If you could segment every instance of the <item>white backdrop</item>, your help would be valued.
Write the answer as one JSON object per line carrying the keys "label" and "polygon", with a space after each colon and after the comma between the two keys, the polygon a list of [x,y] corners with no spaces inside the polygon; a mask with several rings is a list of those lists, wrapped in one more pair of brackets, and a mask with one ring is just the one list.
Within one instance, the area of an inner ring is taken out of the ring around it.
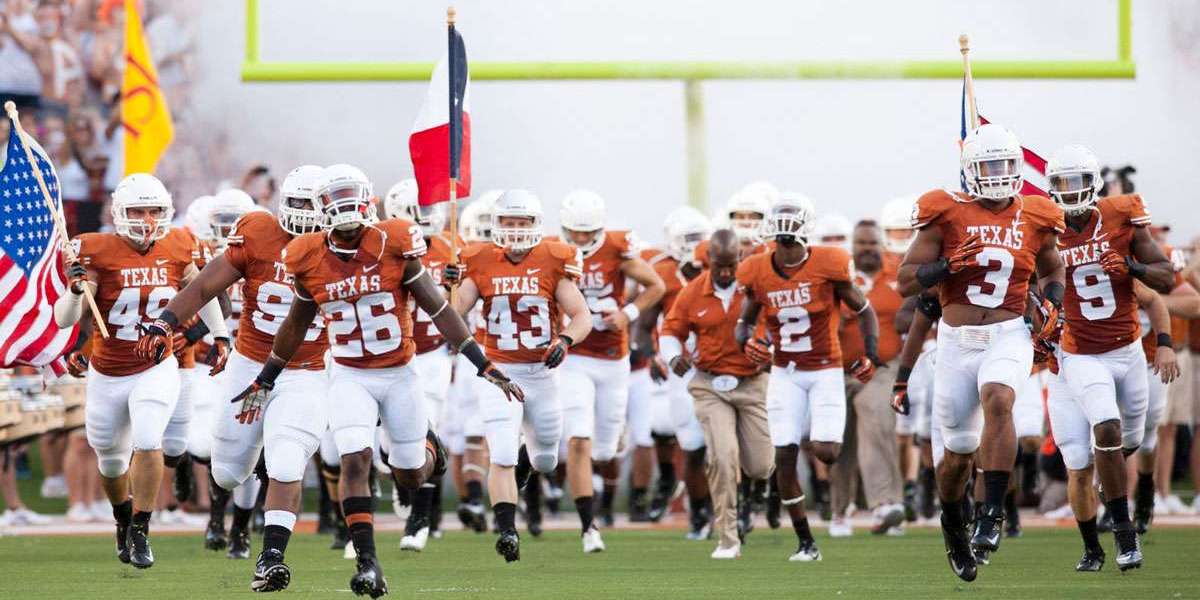
{"label": "white backdrop", "polygon": [[[743,0],[739,2],[462,0],[457,5],[470,60],[722,59],[731,60],[958,58],[956,35],[969,32],[976,59],[1109,59],[1116,55],[1116,0],[1026,0],[984,3],[941,0],[874,2]],[[810,195],[822,210],[836,210],[850,217],[875,216],[884,200],[956,183],[960,83],[949,81],[726,81],[705,83],[710,204],[721,202],[740,185],[758,178]],[[475,188],[527,187],[541,194],[556,227],[558,199],[573,187],[591,187],[607,197],[612,225],[636,228],[645,238],[660,240],[663,215],[685,200],[683,84],[674,82],[474,82],[471,95]],[[1066,143],[1086,143],[1105,163],[1137,165],[1136,181],[1158,220],[1172,223],[1175,243],[1200,233],[1192,202],[1200,147],[1200,0],[1134,2],[1133,52],[1139,68],[1136,81],[977,81],[978,102],[984,115],[1013,129],[1027,145],[1045,154]],[[346,162],[362,166],[381,193],[397,179],[411,175],[406,138],[425,91],[426,83],[241,83],[238,72],[243,53],[243,1],[211,0],[192,7],[202,79],[196,83],[202,120],[224,119],[236,140],[232,150],[240,161],[265,161],[281,174],[296,164]],[[377,0],[259,0],[262,60],[436,60],[445,49],[444,2]]]}

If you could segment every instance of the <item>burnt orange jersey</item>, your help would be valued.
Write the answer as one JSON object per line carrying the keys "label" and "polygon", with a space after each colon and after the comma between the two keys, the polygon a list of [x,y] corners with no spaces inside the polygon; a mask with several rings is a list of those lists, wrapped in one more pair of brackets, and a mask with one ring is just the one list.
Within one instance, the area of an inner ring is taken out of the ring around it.
{"label": "burnt orange jersey", "polygon": [[629,341],[628,329],[613,330],[607,328],[603,321],[605,314],[620,309],[625,297],[625,284],[626,278],[621,269],[624,262],[637,257],[630,231],[604,231],[604,242],[591,254],[583,257],[579,287],[585,298],[592,317],[593,329],[587,337],[572,349],[572,353],[603,359],[619,359],[627,356]]}
{"label": "burnt orange jersey", "polygon": [[[899,354],[902,343],[901,337],[895,328],[895,318],[903,303],[903,298],[897,291],[897,272],[902,256],[885,252],[881,269],[872,277],[857,271],[853,274],[853,282],[861,289],[877,315],[879,326],[878,351],[879,358],[884,361],[890,361]],[[843,305],[841,313],[842,320],[839,338],[842,354],[843,365],[848,367],[865,355],[864,341],[859,331],[858,314]]]}
{"label": "burnt orange jersey", "polygon": [[837,301],[834,288],[836,283],[850,281],[850,256],[844,249],[832,247],[810,247],[807,259],[797,270],[789,275],[781,274],[772,262],[773,252],[754,255],[742,261],[738,268],[737,279],[749,296],[762,305],[769,334],[774,346],[774,364],[784,368],[792,362],[798,370],[815,370],[840,365],[841,354],[837,331],[839,322]]}
{"label": "burnt orange jersey", "polygon": [[979,234],[985,247],[976,257],[976,262],[958,273],[950,275],[938,286],[941,305],[964,304],[1024,314],[1030,279],[1035,269],[1036,257],[1047,234],[1064,230],[1063,210],[1043,196],[1019,196],[1004,209],[994,213],[981,202],[972,201],[965,193],[934,190],[919,197],[912,226],[917,229],[935,227],[942,233],[942,256],[950,256],[970,234]]}
{"label": "burnt orange jersey", "polygon": [[356,368],[386,368],[407,364],[415,353],[411,312],[409,308],[409,292],[403,285],[405,267],[408,260],[418,259],[426,253],[426,246],[420,228],[412,222],[401,219],[391,219],[366,227],[355,253],[345,260],[330,249],[326,233],[318,232],[301,235],[288,243],[282,255],[286,273],[294,277],[297,296],[316,302],[324,315],[331,355],[338,364]]}
{"label": "burnt orange jersey", "polygon": [[[452,261],[451,243],[449,233],[441,233],[426,239],[428,250],[421,260],[435,284],[441,285],[443,272],[446,265]],[[416,346],[416,353],[421,354],[437,349],[444,343],[444,339],[429,315],[414,303],[412,316],[414,323],[414,330],[413,335]],[[460,237],[458,247],[463,247]]]}
{"label": "burnt orange jersey", "polygon": [[562,318],[556,298],[556,290],[561,279],[578,280],[581,274],[581,256],[577,249],[559,241],[543,240],[515,263],[508,259],[503,249],[491,244],[474,244],[463,251],[461,259],[466,266],[465,276],[474,282],[483,301],[482,315],[486,330],[485,348],[487,356],[493,361],[507,363],[540,363],[545,349],[561,328]]}
{"label": "burnt orange jersey", "polygon": [[154,242],[144,254],[137,251],[124,238],[113,233],[88,233],[78,236],[74,242],[77,254],[84,265],[98,275],[96,302],[110,334],[108,339],[100,339],[98,329],[93,334],[96,340],[90,363],[102,374],[112,376],[133,375],[149,368],[153,365],[138,358],[134,350],[140,335],[138,326],[153,322],[179,290],[185,272],[200,257],[197,239],[184,229],[172,228],[165,237]]}
{"label": "burnt orange jersey", "polygon": [[[240,306],[235,344],[238,352],[255,361],[265,362],[270,354],[275,336],[289,311],[294,297],[292,282],[281,255],[292,238],[270,213],[255,211],[243,215],[236,223],[228,239],[228,246],[224,254],[226,261],[243,275],[242,283],[230,287],[231,301]],[[324,319],[317,318],[308,328],[302,341],[286,368],[316,370],[324,368],[324,356],[328,343],[323,331]]]}
{"label": "burnt orange jersey", "polygon": [[1151,218],[1138,194],[1102,198],[1098,201],[1081,230],[1068,227],[1058,238],[1058,250],[1066,269],[1066,283],[1063,304],[1065,320],[1063,335],[1063,350],[1075,354],[1100,354],[1128,345],[1139,337],[1138,303],[1133,290],[1133,278],[1127,274],[1114,276],[1107,275],[1099,264],[1101,255],[1110,250],[1129,257],[1135,228],[1148,226]]}
{"label": "burnt orange jersey", "polygon": [[[1177,348],[1188,342],[1188,321],[1179,317],[1171,316],[1170,322],[1172,346]],[[1170,257],[1175,269],[1174,284],[1172,289],[1177,288],[1186,282],[1181,272],[1186,265],[1182,260],[1181,255],[1168,244],[1159,244],[1166,256]],[[1153,362],[1156,356],[1157,347],[1156,332],[1150,329],[1148,316],[1146,316],[1143,329],[1145,334],[1142,339],[1142,345],[1148,361]]]}

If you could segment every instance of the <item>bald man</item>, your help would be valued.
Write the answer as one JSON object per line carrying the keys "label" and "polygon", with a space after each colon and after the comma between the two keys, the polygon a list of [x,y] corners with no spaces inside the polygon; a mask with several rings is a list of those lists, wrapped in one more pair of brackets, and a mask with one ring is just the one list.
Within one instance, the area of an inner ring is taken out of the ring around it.
{"label": "bald man", "polygon": [[[676,374],[682,375],[694,366],[697,372],[687,387],[694,400],[694,409],[703,429],[708,452],[706,472],[712,499],[719,544],[710,557],[716,559],[732,559],[741,555],[737,526],[737,502],[739,470],[753,480],[769,477],[773,464],[773,455],[767,419],[766,398],[767,374],[742,352],[735,338],[735,330],[745,297],[737,284],[738,244],[732,230],[722,229],[713,234],[708,248],[709,270],[693,280],[681,291],[664,324],[660,344],[662,357]],[[697,335],[695,356],[684,351],[684,344],[691,334]]]}

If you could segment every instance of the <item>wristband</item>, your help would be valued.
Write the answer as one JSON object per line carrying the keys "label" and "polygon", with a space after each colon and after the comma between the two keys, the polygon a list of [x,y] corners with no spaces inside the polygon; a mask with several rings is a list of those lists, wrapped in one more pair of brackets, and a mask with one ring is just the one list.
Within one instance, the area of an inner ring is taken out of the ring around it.
{"label": "wristband", "polygon": [[1046,284],[1043,289],[1043,298],[1049,301],[1057,308],[1061,309],[1063,297],[1066,288],[1062,282],[1053,281]]}
{"label": "wristband", "polygon": [[202,339],[205,335],[209,333],[209,329],[205,323],[201,320],[194,325],[188,328],[184,333],[184,337],[188,344],[193,344]]}
{"label": "wristband", "polygon": [[482,373],[490,362],[486,357],[482,350],[473,338],[468,337],[458,346],[458,353],[467,358],[477,369],[477,373]]}
{"label": "wristband", "polygon": [[158,317],[158,320],[163,322],[170,326],[173,330],[179,326],[178,317],[171,311],[165,308]]}
{"label": "wristband", "polygon": [[878,363],[878,337],[875,335],[864,335],[864,354],[869,358]]}
{"label": "wristband", "polygon": [[622,307],[622,312],[624,312],[628,319],[631,323],[637,320],[640,315],[640,310],[635,304],[631,303]]}
{"label": "wristband", "polygon": [[938,284],[950,274],[949,267],[949,260],[945,257],[941,257],[937,261],[923,264],[918,267],[916,276],[918,281],[924,289],[930,288]]}
{"label": "wristband", "polygon": [[566,342],[568,348],[574,346],[574,340],[570,336],[563,334],[559,334],[558,337]]}
{"label": "wristband", "polygon": [[1161,347],[1173,347],[1172,339],[1170,333],[1158,333],[1156,337],[1156,346]]}
{"label": "wristband", "polygon": [[903,366],[898,367],[896,382],[907,383],[912,371],[912,367]]}
{"label": "wristband", "polygon": [[276,379],[285,367],[285,363],[281,362],[279,358],[272,355],[264,365],[255,380],[261,384],[265,384],[269,387],[273,386]]}
{"label": "wristband", "polygon": [[1126,262],[1131,276],[1136,277],[1140,279],[1146,275],[1148,268],[1143,264],[1138,262],[1131,256],[1126,256]]}

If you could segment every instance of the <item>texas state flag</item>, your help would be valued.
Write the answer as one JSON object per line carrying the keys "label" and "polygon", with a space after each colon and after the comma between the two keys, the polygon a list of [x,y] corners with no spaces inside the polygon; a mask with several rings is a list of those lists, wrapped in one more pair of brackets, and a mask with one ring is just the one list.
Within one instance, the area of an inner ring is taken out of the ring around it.
{"label": "texas state flag", "polygon": [[468,103],[468,73],[465,46],[461,36],[452,25],[449,29],[449,46],[447,55],[438,62],[433,72],[427,96],[414,124],[409,143],[410,154],[418,187],[418,203],[427,206],[450,199],[450,179],[457,181],[455,198],[463,198],[470,195],[471,180],[470,157],[470,123]]}

